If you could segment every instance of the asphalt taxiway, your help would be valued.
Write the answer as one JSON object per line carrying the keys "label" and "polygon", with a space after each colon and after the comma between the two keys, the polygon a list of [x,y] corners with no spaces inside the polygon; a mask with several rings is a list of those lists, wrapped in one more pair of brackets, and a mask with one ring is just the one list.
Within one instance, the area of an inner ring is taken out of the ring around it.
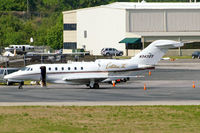
{"label": "asphalt taxiway", "polygon": [[[40,88],[42,87],[36,85],[32,86],[24,86],[24,89],[18,90],[18,86],[0,86],[0,105],[4,106],[11,105],[192,105],[200,105],[200,60],[178,60],[173,62],[171,61],[162,61],[157,65],[156,70],[152,71],[152,75],[149,77],[148,72],[144,73],[145,77],[141,77],[136,79],[132,79],[125,83],[117,84],[116,87],[112,87],[112,85],[106,84],[100,84],[101,89],[89,89],[83,85],[79,86],[65,85],[60,85],[56,84],[49,85],[45,88]],[[193,81],[195,84],[195,88],[192,87]],[[146,90],[144,90],[144,84],[146,84]]]}

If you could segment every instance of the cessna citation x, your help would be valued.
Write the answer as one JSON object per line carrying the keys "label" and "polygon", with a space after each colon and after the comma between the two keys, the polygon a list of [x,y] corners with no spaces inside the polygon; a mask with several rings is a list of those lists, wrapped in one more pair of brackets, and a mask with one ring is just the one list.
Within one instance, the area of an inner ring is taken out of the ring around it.
{"label": "cessna citation x", "polygon": [[51,83],[68,84],[77,85],[84,84],[92,88],[99,88],[99,82],[107,82],[114,83],[120,79],[125,81],[132,77],[136,76],[139,72],[146,70],[153,69],[158,62],[167,51],[170,48],[175,48],[183,46],[184,44],[180,42],[169,40],[158,40],[153,42],[147,47],[135,56],[130,59],[119,60],[113,59],[99,59],[93,62],[75,62],[64,64],[40,64],[30,65],[18,71],[5,76],[4,79],[27,80],[42,81]]}

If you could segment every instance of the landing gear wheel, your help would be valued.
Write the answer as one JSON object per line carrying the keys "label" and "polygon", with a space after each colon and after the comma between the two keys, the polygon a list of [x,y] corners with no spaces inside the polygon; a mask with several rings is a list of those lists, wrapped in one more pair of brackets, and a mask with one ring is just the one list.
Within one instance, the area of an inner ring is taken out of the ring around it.
{"label": "landing gear wheel", "polygon": [[11,85],[9,81],[6,82],[7,86]]}
{"label": "landing gear wheel", "polygon": [[95,83],[93,88],[96,89],[100,88],[99,87],[99,84],[97,83]]}
{"label": "landing gear wheel", "polygon": [[99,84],[98,83],[94,83],[92,87],[91,84],[89,87],[92,89],[98,89],[99,88]]}
{"label": "landing gear wheel", "polygon": [[19,84],[18,90],[19,89],[23,89],[24,82],[22,80]]}

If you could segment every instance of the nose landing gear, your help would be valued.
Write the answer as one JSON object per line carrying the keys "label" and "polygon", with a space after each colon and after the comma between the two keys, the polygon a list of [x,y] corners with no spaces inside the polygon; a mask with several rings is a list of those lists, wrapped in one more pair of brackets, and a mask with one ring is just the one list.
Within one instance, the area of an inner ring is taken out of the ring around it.
{"label": "nose landing gear", "polygon": [[23,89],[24,82],[22,80],[19,84],[18,89]]}
{"label": "nose landing gear", "polygon": [[87,86],[88,86],[92,89],[98,89],[99,88],[99,84],[94,82],[95,81],[91,81],[89,85],[88,83]]}

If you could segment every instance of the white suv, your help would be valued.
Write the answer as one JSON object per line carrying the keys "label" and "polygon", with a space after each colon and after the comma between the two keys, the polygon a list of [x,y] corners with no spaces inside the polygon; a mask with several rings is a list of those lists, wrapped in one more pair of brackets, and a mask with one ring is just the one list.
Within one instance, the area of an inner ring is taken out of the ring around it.
{"label": "white suv", "polygon": [[104,56],[122,56],[123,55],[123,51],[120,51],[114,48],[104,48],[101,50],[101,54]]}

